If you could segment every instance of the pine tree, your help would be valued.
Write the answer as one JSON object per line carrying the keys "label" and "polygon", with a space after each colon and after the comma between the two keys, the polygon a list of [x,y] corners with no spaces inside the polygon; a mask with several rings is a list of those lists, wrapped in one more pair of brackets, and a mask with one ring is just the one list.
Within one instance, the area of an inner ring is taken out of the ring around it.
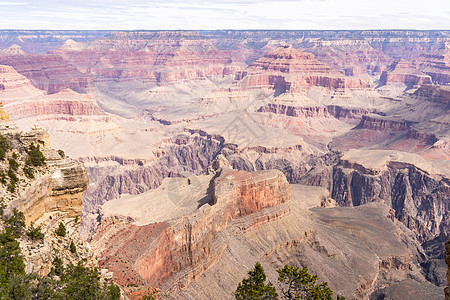
{"label": "pine tree", "polygon": [[259,262],[255,265],[254,269],[248,272],[249,277],[243,280],[238,286],[234,294],[237,300],[254,300],[265,299],[269,300],[274,299],[278,299],[278,295],[275,288],[271,282],[265,283],[266,279],[266,275],[260,263]]}

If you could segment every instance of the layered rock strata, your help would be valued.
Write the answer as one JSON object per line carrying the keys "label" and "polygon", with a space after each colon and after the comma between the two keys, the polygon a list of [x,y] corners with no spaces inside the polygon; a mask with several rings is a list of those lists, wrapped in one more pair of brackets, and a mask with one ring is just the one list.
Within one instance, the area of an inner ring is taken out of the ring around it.
{"label": "layered rock strata", "polygon": [[89,75],[81,73],[74,66],[63,60],[62,56],[51,54],[32,54],[24,52],[18,46],[14,45],[6,49],[0,51],[0,65],[7,65],[11,66],[19,73],[29,79],[34,86],[51,94],[67,89],[71,89],[78,92],[85,92],[93,86],[93,82]]}
{"label": "layered rock strata", "polygon": [[[216,162],[207,174],[186,179],[170,179],[149,196],[139,196],[140,200],[144,197],[144,212],[137,215],[134,209],[123,210],[118,215],[115,206],[123,204],[121,199],[109,202],[104,206],[101,224],[93,238],[92,244],[100,253],[102,265],[116,271],[124,270],[114,261],[118,258],[126,260],[136,266],[119,282],[122,284],[129,283],[140,285],[144,282],[153,286],[158,286],[170,278],[174,283],[174,290],[186,287],[190,282],[199,276],[219,259],[226,247],[220,237],[221,233],[233,223],[242,222],[248,215],[255,215],[256,219],[246,226],[254,226],[271,220],[288,211],[288,206],[281,206],[274,215],[264,211],[266,209],[288,203],[290,196],[288,183],[280,171],[266,171],[255,173],[231,170],[227,161],[222,159],[225,163]],[[136,241],[137,235],[144,249],[130,252],[129,246]],[[115,246],[115,238],[125,238],[129,241]],[[127,205],[133,206],[142,204],[130,201]],[[149,202],[150,198],[156,200],[159,204]],[[192,196],[184,193],[192,191]],[[172,206],[172,212],[167,209]],[[152,213],[146,211],[150,209]]]}
{"label": "layered rock strata", "polygon": [[[17,197],[13,197],[12,201],[8,202],[8,211],[16,208],[24,213],[27,224],[37,221],[47,213],[56,212],[62,213],[68,217],[77,217],[81,216],[82,201],[82,196],[88,185],[88,179],[86,171],[82,165],[69,158],[64,158],[55,150],[50,147],[47,132],[40,128],[35,128],[31,131],[26,133],[22,133],[10,122],[4,120],[0,133],[5,136],[11,139],[11,143],[21,151],[28,149],[31,144],[39,146],[46,159],[45,166],[37,168],[36,178],[25,185],[20,186]],[[26,182],[26,177],[22,178]],[[18,140],[15,139],[19,136]]]}
{"label": "layered rock strata", "polygon": [[430,76],[423,73],[414,67],[411,63],[404,60],[399,60],[391,64],[388,69],[381,74],[380,81],[383,84],[388,84],[403,83],[410,87],[423,85],[424,84],[429,84],[433,81]]}
{"label": "layered rock strata", "polygon": [[320,170],[314,170],[302,181],[308,184],[322,186],[329,189],[332,197],[341,206],[357,206],[371,202],[382,202],[395,210],[395,217],[413,231],[421,242],[429,241],[441,235],[447,235],[450,227],[449,203],[447,199],[450,194],[449,183],[448,167],[446,161],[434,162],[429,162],[414,154],[385,150],[352,150],[343,156],[340,164]]}
{"label": "layered rock strata", "polygon": [[272,88],[280,92],[292,91],[313,86],[323,86],[331,89],[342,88],[368,88],[372,87],[370,80],[366,79],[351,77],[347,77],[333,69],[317,61],[312,53],[301,52],[288,45],[280,47],[273,51],[268,53],[262,58],[254,62],[245,70],[237,73],[235,79],[241,81],[237,84],[248,89],[266,87]]}

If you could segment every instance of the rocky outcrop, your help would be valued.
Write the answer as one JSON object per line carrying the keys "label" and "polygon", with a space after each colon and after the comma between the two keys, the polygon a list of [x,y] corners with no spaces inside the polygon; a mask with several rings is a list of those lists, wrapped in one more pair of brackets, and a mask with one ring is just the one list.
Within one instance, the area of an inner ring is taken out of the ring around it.
{"label": "rocky outcrop", "polygon": [[60,55],[84,72],[92,75],[97,82],[125,82],[135,80],[146,83],[161,84],[168,84],[188,80],[202,80],[215,77],[221,78],[232,74],[239,68],[239,64],[234,63],[233,52],[217,49],[210,41],[202,39],[198,34],[194,37],[181,34],[175,39],[168,34],[154,34],[134,32],[135,33],[119,33],[100,39],[95,40],[87,44],[79,44],[76,48],[71,41],[70,47],[65,45],[53,53]]}
{"label": "rocky outcrop", "polygon": [[448,300],[450,299],[450,241],[447,241],[445,244],[445,261],[447,265],[447,281],[449,286],[445,288],[445,299]]}
{"label": "rocky outcrop", "polygon": [[293,106],[285,104],[270,103],[265,106],[261,107],[257,112],[269,112],[294,117],[309,117],[313,118],[322,117],[334,117],[337,119],[360,119],[366,114],[374,112],[374,109],[356,108],[348,108],[334,105],[330,105],[322,107],[318,107],[310,106],[303,107]]}
{"label": "rocky outcrop", "polygon": [[421,242],[429,241],[439,236],[448,234],[450,223],[448,196],[450,192],[444,163],[443,169],[439,169],[439,162],[432,166],[422,158],[417,155],[391,151],[352,150],[342,157],[341,163],[332,168],[323,170],[327,175],[328,180],[319,180],[325,175],[316,170],[306,177],[303,182],[313,185],[320,185],[330,189],[331,196],[341,206],[356,206],[375,201],[381,201],[395,210],[395,217],[413,231]]}
{"label": "rocky outcrop", "polygon": [[[116,201],[109,201],[103,211],[101,226],[92,239],[92,243],[101,254],[100,264],[113,270],[119,268],[116,258],[125,259],[135,265],[134,270],[128,273],[121,283],[142,284],[142,278],[148,285],[157,286],[171,278],[174,283],[173,288],[175,290],[185,287],[219,259],[226,246],[220,238],[221,233],[232,223],[251,215],[260,213],[248,226],[255,226],[271,220],[286,212],[288,207],[281,209],[274,215],[264,213],[264,209],[270,208],[288,202],[290,198],[289,187],[285,178],[280,171],[268,171],[253,173],[232,170],[225,164],[215,163],[207,176],[206,181],[201,176],[187,179],[186,189],[192,184],[195,190],[199,189],[204,191],[203,197],[199,199],[193,194],[187,202],[180,203],[171,214],[176,214],[178,210],[191,206],[192,212],[175,218],[168,216],[161,219],[155,214],[136,215],[134,210],[122,210],[118,215],[113,206],[120,204]],[[178,184],[173,185],[169,183],[152,192],[160,203],[151,203],[153,196],[147,199],[143,207],[159,205],[162,211],[166,211],[165,206],[178,199],[172,198],[171,191],[178,193],[177,189],[183,187]],[[136,248],[134,244],[138,236],[141,246],[144,242],[147,248]],[[116,245],[115,239],[128,239],[120,242],[121,250]],[[129,252],[133,248],[139,251]]]}
{"label": "rocky outcrop", "polygon": [[429,75],[432,79],[433,83],[440,84],[444,85],[450,83],[450,42],[446,41],[442,43],[441,47],[432,53],[423,54],[416,60],[413,63],[425,73]]}
{"label": "rocky outcrop", "polygon": [[9,211],[16,208],[24,213],[27,224],[37,221],[46,214],[56,212],[63,214],[67,217],[77,217],[81,216],[82,201],[82,196],[88,185],[88,179],[86,171],[82,165],[69,158],[63,158],[54,149],[50,148],[48,137],[48,133],[39,128],[35,128],[31,131],[26,133],[22,133],[10,122],[6,122],[10,124],[2,128],[1,134],[8,137],[11,141],[10,143],[16,147],[20,153],[29,148],[31,144],[38,145],[46,158],[45,166],[36,168],[35,173],[35,178],[31,180],[23,176],[22,180],[27,183],[20,186],[16,196],[7,204]]}
{"label": "rocky outcrop", "polygon": [[3,82],[4,89],[0,91],[4,109],[13,120],[34,117],[41,117],[45,115],[68,115],[75,116],[86,115],[91,116],[102,115],[106,115],[104,111],[97,105],[93,96],[89,94],[79,94],[71,90],[64,90],[58,93],[51,95],[47,95],[32,86],[29,80],[15,71],[12,67],[6,66],[0,66],[0,82]]}
{"label": "rocky outcrop", "polygon": [[82,196],[88,185],[88,179],[86,171],[82,165],[68,159],[58,162],[47,162],[53,167],[44,175],[39,177],[27,188],[23,192],[18,200],[11,202],[10,207],[19,209],[24,212],[25,217],[28,224],[37,220],[47,213],[56,211],[70,217],[81,216],[82,200]]}
{"label": "rocky outcrop", "polygon": [[[362,39],[354,39],[352,40],[343,39],[339,40],[323,40],[311,41],[312,47],[306,47],[307,51],[314,53],[317,59],[323,63],[334,68],[347,76],[357,76],[371,74],[378,74],[386,68],[385,66],[391,63],[392,59],[381,51],[375,49],[366,41]],[[310,45],[302,45],[303,48]]]}
{"label": "rocky outcrop", "polygon": [[62,56],[51,54],[34,54],[26,53],[16,46],[11,47],[0,51],[0,64],[12,66],[17,72],[29,79],[34,86],[51,94],[56,93],[65,89],[71,89],[78,92],[84,92],[93,85],[92,79],[86,74],[80,73],[74,66],[63,60]]}
{"label": "rocky outcrop", "polygon": [[254,62],[245,70],[237,73],[235,79],[239,80],[238,85],[247,89],[265,87],[272,88],[280,92],[291,91],[295,91],[301,88],[305,88],[313,86],[323,86],[331,89],[342,88],[367,88],[372,87],[370,80],[343,76],[343,74],[321,63],[315,59],[314,54],[310,53],[301,52],[288,45],[280,47],[273,51],[268,53],[262,58]]}
{"label": "rocky outcrop", "polygon": [[424,85],[416,91],[415,91],[413,95],[418,98],[418,99],[437,103],[441,104],[448,105],[450,104],[450,87],[446,86]]}
{"label": "rocky outcrop", "polygon": [[391,118],[387,118],[379,115],[373,114],[363,115],[360,123],[357,128],[374,130],[381,131],[391,130],[396,131],[405,131],[409,129],[413,123],[413,122],[405,120],[398,120]]}
{"label": "rocky outcrop", "polygon": [[431,83],[431,77],[421,72],[412,65],[411,63],[404,60],[399,60],[391,64],[387,70],[382,72],[380,79],[380,83],[386,85],[398,83],[404,83],[409,87],[418,86]]}

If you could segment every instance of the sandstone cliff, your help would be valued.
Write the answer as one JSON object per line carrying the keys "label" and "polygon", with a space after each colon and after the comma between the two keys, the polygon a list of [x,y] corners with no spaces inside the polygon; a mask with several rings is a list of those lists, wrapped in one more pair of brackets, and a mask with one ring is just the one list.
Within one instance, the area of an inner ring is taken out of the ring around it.
{"label": "sandstone cliff", "polygon": [[341,206],[356,206],[371,202],[382,202],[395,210],[395,217],[413,231],[421,242],[429,241],[441,235],[447,236],[450,224],[448,212],[450,208],[447,199],[450,192],[448,184],[448,168],[446,160],[432,163],[416,155],[392,151],[351,150],[343,156],[340,163],[334,167],[321,170],[313,170],[302,182],[313,185],[319,185],[329,189],[332,197]]}
{"label": "sandstone cliff", "polygon": [[[420,247],[414,240],[411,233],[392,217],[393,212],[383,204],[367,204],[356,209],[340,208],[323,210],[316,207],[328,207],[327,195],[322,188],[299,186],[289,186],[281,173],[273,170],[253,173],[232,170],[225,158],[219,157],[205,175],[166,179],[159,188],[137,196],[126,195],[103,205],[100,226],[93,238],[92,245],[100,257],[100,265],[115,273],[115,281],[123,287],[129,297],[136,300],[147,285],[161,288],[164,295],[170,299],[232,299],[231,293],[255,261],[262,261],[271,281],[276,275],[275,269],[287,263],[305,265],[322,279],[328,281],[333,289],[351,299],[367,299],[373,290],[411,277],[416,287],[420,282],[429,287],[420,273],[416,256]],[[427,295],[435,295],[433,288]]]}
{"label": "sandstone cliff", "polygon": [[236,74],[236,80],[240,80],[239,85],[245,88],[269,87],[274,89],[281,93],[288,91],[295,91],[300,88],[315,86],[321,86],[333,89],[340,88],[367,88],[372,87],[370,80],[366,79],[351,77],[346,77],[341,73],[317,61],[312,53],[307,53],[296,50],[291,46],[286,45],[278,48],[273,51],[268,53],[262,58],[250,64],[247,69]]}
{"label": "sandstone cliff", "polygon": [[[116,282],[122,285],[129,284],[138,287],[147,284],[158,286],[169,279],[174,282],[173,290],[185,287],[199,276],[219,259],[226,247],[220,237],[223,231],[232,223],[243,222],[246,216],[257,214],[251,223],[242,226],[252,227],[278,217],[288,211],[289,207],[285,205],[280,207],[273,213],[264,213],[265,209],[288,203],[289,197],[289,185],[280,171],[269,171],[254,173],[232,170],[224,159],[224,163],[216,162],[207,174],[186,179],[167,179],[159,189],[140,196],[137,201],[121,199],[106,203],[102,209],[101,224],[93,238],[92,244],[101,257],[100,264],[118,274]],[[133,269],[122,275],[125,265],[117,263],[118,259],[134,265]],[[139,212],[133,207],[141,207]],[[140,247],[136,248],[135,242],[139,243]],[[131,294],[134,289],[126,289]],[[117,206],[123,207],[117,210]]]}
{"label": "sandstone cliff", "polygon": [[[81,215],[82,199],[82,194],[87,189],[88,180],[86,172],[83,166],[69,158],[62,158],[59,153],[49,147],[48,133],[39,128],[35,128],[31,131],[27,133],[21,133],[19,129],[11,122],[7,121],[3,121],[0,132],[0,134],[7,137],[20,156],[19,165],[22,165],[27,155],[25,151],[31,144],[39,146],[46,159],[45,165],[37,168],[35,172],[35,178],[28,178],[24,175],[19,175],[21,179],[21,183],[16,191],[11,195],[7,194],[7,198],[11,200],[7,204],[8,210],[16,208],[23,212],[25,216],[27,224],[38,221],[46,214],[56,211],[68,217],[76,217]],[[5,184],[2,188],[3,193],[7,192]]]}
{"label": "sandstone cliff", "polygon": [[410,87],[418,86],[431,83],[431,77],[421,72],[413,66],[410,62],[406,62],[405,60],[399,60],[391,64],[388,69],[381,74],[380,81],[381,84],[388,84],[403,83]]}
{"label": "sandstone cliff", "polygon": [[46,54],[32,54],[24,52],[17,46],[11,46],[11,47],[0,51],[0,64],[12,66],[17,72],[29,79],[34,86],[51,94],[55,93],[68,88],[78,92],[86,92],[87,89],[93,86],[93,82],[89,75],[84,74],[77,70],[74,66],[63,60],[62,56]]}

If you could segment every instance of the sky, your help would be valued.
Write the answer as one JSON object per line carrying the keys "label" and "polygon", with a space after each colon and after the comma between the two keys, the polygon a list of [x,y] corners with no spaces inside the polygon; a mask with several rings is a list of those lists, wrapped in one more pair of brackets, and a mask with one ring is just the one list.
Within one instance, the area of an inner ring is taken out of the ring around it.
{"label": "sky", "polygon": [[333,29],[429,29],[450,30],[450,0],[325,0],[284,0],[280,1],[262,0],[193,0],[189,1],[169,0],[140,1],[135,0],[0,0],[0,29],[9,29],[98,30],[173,30],[182,29],[186,30],[239,29],[310,29],[314,30]]}

